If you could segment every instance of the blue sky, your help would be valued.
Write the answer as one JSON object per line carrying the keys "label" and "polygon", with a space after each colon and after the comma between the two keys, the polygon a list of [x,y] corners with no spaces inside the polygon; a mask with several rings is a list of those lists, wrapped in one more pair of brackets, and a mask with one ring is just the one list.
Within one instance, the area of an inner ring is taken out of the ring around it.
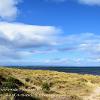
{"label": "blue sky", "polygon": [[0,64],[3,65],[46,65],[67,66],[100,66],[100,30],[99,25],[100,27],[100,0],[4,0],[0,0],[0,54]]}

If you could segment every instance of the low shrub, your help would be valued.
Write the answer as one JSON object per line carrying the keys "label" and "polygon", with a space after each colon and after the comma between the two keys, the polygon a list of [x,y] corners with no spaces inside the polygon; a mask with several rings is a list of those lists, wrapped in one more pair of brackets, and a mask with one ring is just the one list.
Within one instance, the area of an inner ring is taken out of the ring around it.
{"label": "low shrub", "polygon": [[47,93],[51,92],[50,91],[51,84],[46,82],[45,81],[42,85],[42,88],[43,92]]}

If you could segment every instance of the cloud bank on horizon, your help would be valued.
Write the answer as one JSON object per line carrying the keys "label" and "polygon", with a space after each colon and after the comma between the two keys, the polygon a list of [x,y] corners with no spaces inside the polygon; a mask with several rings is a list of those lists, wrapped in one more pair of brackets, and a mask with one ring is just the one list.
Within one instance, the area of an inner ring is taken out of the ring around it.
{"label": "cloud bank on horizon", "polygon": [[[34,21],[33,24],[26,24],[23,22],[17,22],[15,21],[11,22],[9,21],[16,20],[16,18],[20,12],[20,9],[18,8],[18,4],[23,1],[19,0],[2,0],[4,1],[0,1],[0,48],[0,64],[5,65],[9,64],[22,65],[39,65],[37,64],[44,65],[65,65],[63,66],[70,65],[76,65],[74,66],[81,65],[79,66],[84,65],[100,65],[100,55],[99,57],[100,51],[100,35],[98,34],[93,33],[89,32],[84,32],[77,34],[66,34],[62,28],[58,27],[55,25],[34,25]],[[81,4],[94,5],[100,5],[100,0],[77,0],[77,2]],[[60,2],[64,2],[69,0],[53,0],[51,1]],[[46,0],[49,1],[51,0]]]}

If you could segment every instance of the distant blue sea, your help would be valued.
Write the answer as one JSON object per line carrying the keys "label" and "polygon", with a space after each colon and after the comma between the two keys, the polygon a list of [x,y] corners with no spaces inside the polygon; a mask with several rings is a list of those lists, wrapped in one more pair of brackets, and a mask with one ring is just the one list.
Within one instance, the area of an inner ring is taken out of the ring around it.
{"label": "distant blue sea", "polygon": [[86,74],[99,75],[100,75],[100,67],[34,67],[30,66],[32,67],[17,67],[23,69],[23,68],[26,69],[40,70],[49,70],[63,72],[73,73]]}
{"label": "distant blue sea", "polygon": [[33,69],[37,69],[48,70],[52,70],[62,72],[74,73],[87,74],[100,75],[100,67],[42,67],[40,68],[31,68]]}

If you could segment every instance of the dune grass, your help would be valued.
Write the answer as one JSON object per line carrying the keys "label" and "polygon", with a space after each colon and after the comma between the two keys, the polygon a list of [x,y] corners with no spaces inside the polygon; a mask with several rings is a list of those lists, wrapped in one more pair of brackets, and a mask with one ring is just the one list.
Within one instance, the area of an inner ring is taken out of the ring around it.
{"label": "dune grass", "polygon": [[[0,92],[1,95],[0,96],[1,99],[0,100],[17,100],[14,96],[9,97],[5,98],[4,98],[7,93],[14,94],[28,94],[32,97],[30,99],[28,96],[26,100],[83,100],[83,97],[89,95],[98,84],[99,87],[100,83],[100,76],[86,75],[77,74],[69,73],[59,72],[55,71],[43,70],[28,70],[24,69],[10,68],[6,68],[0,67],[0,88],[5,88],[12,89],[10,88],[17,89],[19,90],[17,91],[6,91]],[[18,99],[18,100],[22,100],[23,99]],[[9,98],[11,99],[6,99]],[[68,99],[63,99],[66,98]]]}

